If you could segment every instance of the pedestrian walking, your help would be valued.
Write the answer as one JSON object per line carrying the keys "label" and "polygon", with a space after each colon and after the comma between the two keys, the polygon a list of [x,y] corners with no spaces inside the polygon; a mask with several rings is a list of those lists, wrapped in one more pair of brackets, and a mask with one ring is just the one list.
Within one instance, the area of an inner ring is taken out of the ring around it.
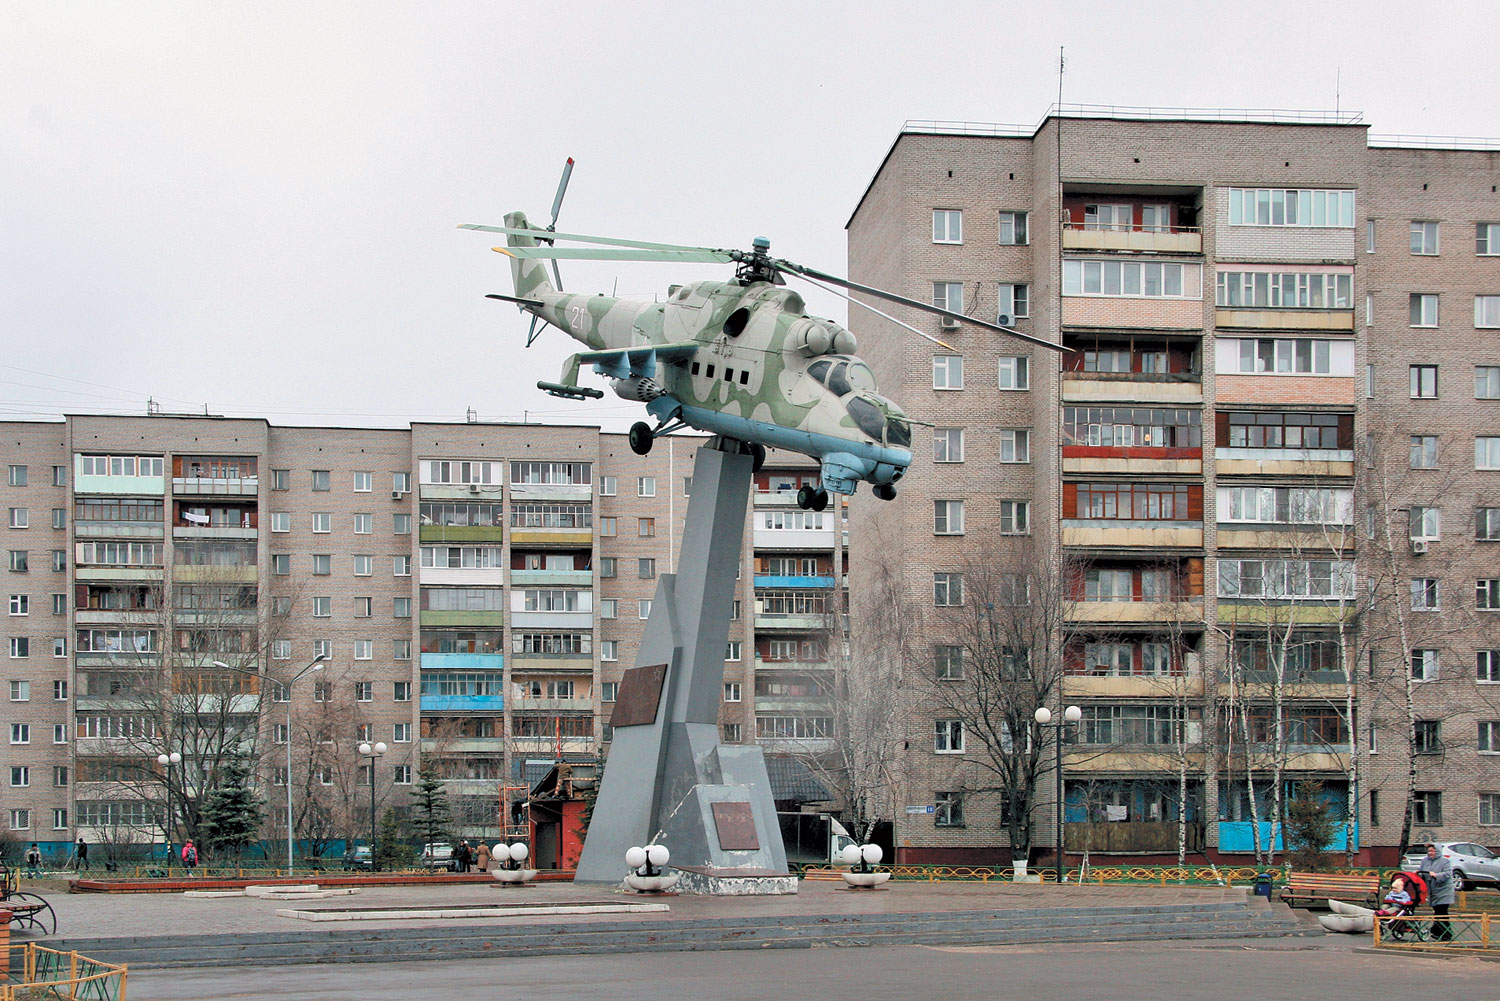
{"label": "pedestrian walking", "polygon": [[1436,844],[1430,843],[1426,845],[1427,855],[1419,867],[1418,872],[1426,880],[1430,894],[1430,902],[1434,915],[1445,918],[1439,921],[1436,917],[1432,924],[1432,940],[1437,941],[1451,941],[1453,935],[1450,922],[1445,919],[1455,898],[1455,890],[1452,872],[1452,860],[1439,853]]}
{"label": "pedestrian walking", "polygon": [[75,848],[76,853],[75,864],[77,871],[89,870],[88,855],[88,845],[81,833],[77,840]]}
{"label": "pedestrian walking", "polygon": [[491,859],[491,851],[487,843],[481,842],[476,851],[476,867],[479,872],[488,872]]}
{"label": "pedestrian walking", "polygon": [[181,851],[181,859],[183,866],[187,869],[190,876],[195,874],[194,870],[196,869],[198,862],[198,852],[192,840],[188,839],[185,843]]}
{"label": "pedestrian walking", "polygon": [[41,870],[41,855],[38,843],[33,842],[25,853],[25,858],[28,878],[38,878],[42,875]]}
{"label": "pedestrian walking", "polygon": [[458,865],[458,871],[462,873],[469,872],[473,857],[472,849],[466,839],[461,841],[455,854]]}

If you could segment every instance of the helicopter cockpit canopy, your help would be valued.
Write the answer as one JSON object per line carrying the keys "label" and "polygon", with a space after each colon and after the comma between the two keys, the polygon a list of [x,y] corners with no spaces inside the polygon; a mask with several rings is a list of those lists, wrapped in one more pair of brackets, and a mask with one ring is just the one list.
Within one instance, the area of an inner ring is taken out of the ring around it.
{"label": "helicopter cockpit canopy", "polygon": [[875,441],[894,448],[909,448],[911,443],[910,425],[898,413],[891,413],[879,398],[862,394],[853,396],[846,405],[847,411],[859,429]]}
{"label": "helicopter cockpit canopy", "polygon": [[807,373],[838,396],[843,397],[855,392],[877,392],[877,385],[873,372],[865,362],[857,358],[835,355],[819,359],[808,366]]}

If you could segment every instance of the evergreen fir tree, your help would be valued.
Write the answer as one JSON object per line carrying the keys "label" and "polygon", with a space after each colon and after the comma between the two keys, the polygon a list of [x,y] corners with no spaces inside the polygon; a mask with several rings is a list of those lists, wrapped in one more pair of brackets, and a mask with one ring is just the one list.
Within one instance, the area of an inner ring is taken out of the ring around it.
{"label": "evergreen fir tree", "polygon": [[409,867],[413,857],[413,850],[404,838],[400,822],[394,810],[388,808],[381,816],[376,843],[372,851],[375,867],[380,870],[390,871]]}
{"label": "evergreen fir tree", "polygon": [[425,764],[419,772],[417,785],[412,800],[412,824],[423,845],[438,842],[449,841],[453,822],[452,812],[442,782],[429,767]]}
{"label": "evergreen fir tree", "polygon": [[263,822],[263,807],[249,783],[250,765],[241,757],[236,757],[227,763],[222,782],[205,796],[200,816],[199,839],[205,848],[214,851],[233,851],[237,857],[245,845],[257,838]]}

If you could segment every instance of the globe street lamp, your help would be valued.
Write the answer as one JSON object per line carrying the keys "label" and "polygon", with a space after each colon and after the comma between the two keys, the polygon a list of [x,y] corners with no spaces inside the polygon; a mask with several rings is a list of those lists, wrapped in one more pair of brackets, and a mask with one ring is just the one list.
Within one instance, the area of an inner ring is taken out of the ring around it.
{"label": "globe street lamp", "polygon": [[371,832],[370,836],[371,858],[371,871],[378,871],[378,859],[375,840],[376,830],[375,797],[375,772],[377,759],[387,751],[387,745],[383,742],[378,742],[372,745],[366,741],[359,745],[358,750],[361,755],[369,759],[370,789],[370,814]]}
{"label": "globe street lamp", "polygon": [[[291,693],[293,684],[308,673],[321,670],[329,654],[319,653],[314,660],[285,682],[278,682],[286,694],[286,773],[285,778],[286,800],[287,860],[288,877],[293,874],[294,860],[292,752],[292,708]],[[260,677],[259,673],[242,668],[233,667],[221,661],[213,661],[211,666],[233,672]]]}
{"label": "globe street lamp", "polygon": [[1046,707],[1036,708],[1034,718],[1039,727],[1054,729],[1056,750],[1055,765],[1056,857],[1056,879],[1059,885],[1064,881],[1064,824],[1063,801],[1062,755],[1063,727],[1081,721],[1082,711],[1079,707],[1071,705],[1063,710],[1063,719],[1055,723],[1052,722],[1053,713]]}
{"label": "globe street lamp", "polygon": [[172,766],[182,763],[182,755],[178,752],[174,751],[169,753],[161,753],[156,756],[156,761],[158,765],[165,769],[166,799],[166,812],[163,825],[166,847],[166,864],[169,871],[173,863],[172,806]]}

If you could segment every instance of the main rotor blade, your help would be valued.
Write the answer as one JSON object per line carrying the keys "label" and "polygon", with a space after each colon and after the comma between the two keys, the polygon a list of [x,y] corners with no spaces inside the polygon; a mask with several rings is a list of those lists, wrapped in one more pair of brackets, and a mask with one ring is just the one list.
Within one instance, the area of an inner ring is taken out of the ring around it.
{"label": "main rotor blade", "polygon": [[729,263],[735,259],[728,252],[694,248],[677,250],[621,249],[589,248],[523,247],[503,246],[491,248],[497,252],[519,259],[536,259],[555,260],[560,259],[695,263]]}
{"label": "main rotor blade", "polygon": [[555,228],[559,212],[570,178],[574,165],[573,157],[569,157],[566,162],[551,210],[551,219],[550,228]]}
{"label": "main rotor blade", "polygon": [[458,228],[477,231],[511,235],[531,236],[538,239],[555,240],[570,242],[590,243],[605,246],[612,246],[654,250],[691,250],[714,249],[684,245],[670,244],[615,238],[551,232],[543,229],[527,228],[516,228],[475,224],[460,224]]}
{"label": "main rotor blade", "polygon": [[777,268],[807,277],[831,283],[850,290],[874,296],[894,303],[952,319],[990,330],[1015,336],[1032,343],[1059,351],[1066,350],[1062,345],[1010,328],[935,306],[875,287],[869,286],[788,261],[778,259],[772,262]]}
{"label": "main rotor blade", "polygon": [[957,348],[879,309],[845,294],[839,291],[827,283],[806,275],[799,275],[802,279],[850,303],[861,307],[879,316],[904,328],[933,343],[950,351],[958,352]]}

